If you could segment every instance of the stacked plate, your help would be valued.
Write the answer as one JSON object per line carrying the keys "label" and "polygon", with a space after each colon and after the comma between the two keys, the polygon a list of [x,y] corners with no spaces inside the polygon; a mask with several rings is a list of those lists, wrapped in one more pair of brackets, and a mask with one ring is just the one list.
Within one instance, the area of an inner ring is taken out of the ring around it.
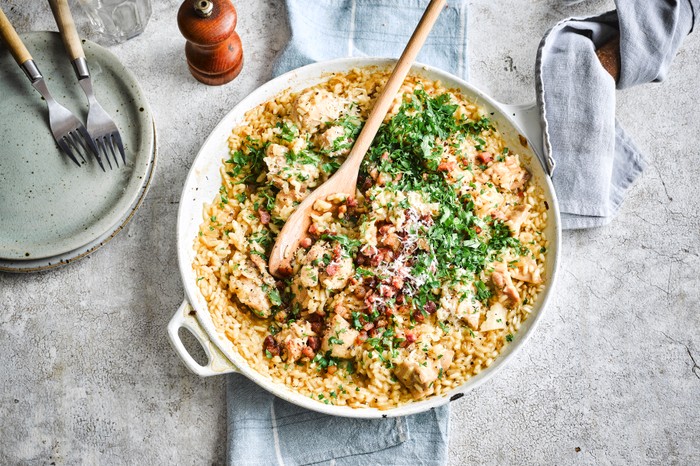
{"label": "stacked plate", "polygon": [[[149,187],[155,167],[156,155],[156,134],[152,115],[144,95],[132,73],[125,68],[113,54],[95,43],[84,41],[83,45],[98,100],[115,121],[120,130],[127,156],[127,165],[103,172],[93,157],[79,168],[58,150],[49,130],[46,104],[30,84],[7,50],[0,46],[0,271],[32,272],[64,265],[87,255],[114,237],[130,220],[141,203]],[[58,33],[36,32],[21,35],[23,40],[45,77],[49,89],[56,100],[85,121],[88,107]]]}

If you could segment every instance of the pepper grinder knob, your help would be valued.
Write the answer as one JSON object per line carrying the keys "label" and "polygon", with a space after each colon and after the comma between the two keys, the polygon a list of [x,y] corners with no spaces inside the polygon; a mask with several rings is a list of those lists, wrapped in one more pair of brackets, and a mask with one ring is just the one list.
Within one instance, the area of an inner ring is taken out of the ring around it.
{"label": "pepper grinder knob", "polygon": [[221,85],[229,82],[238,76],[243,66],[243,51],[240,37],[235,31],[237,20],[237,13],[230,0],[184,0],[178,12],[178,25],[181,32],[187,41],[185,48],[185,54],[190,71],[195,78],[201,82],[210,85]]}

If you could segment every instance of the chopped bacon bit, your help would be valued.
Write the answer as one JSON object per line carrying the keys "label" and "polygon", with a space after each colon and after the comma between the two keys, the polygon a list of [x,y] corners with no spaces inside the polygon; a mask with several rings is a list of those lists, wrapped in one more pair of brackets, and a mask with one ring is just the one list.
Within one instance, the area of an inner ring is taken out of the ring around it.
{"label": "chopped bacon bit", "polygon": [[405,347],[408,346],[416,341],[417,341],[417,335],[413,332],[406,332],[405,335],[405,341],[401,343],[403,344],[401,346]]}
{"label": "chopped bacon bit", "polygon": [[310,237],[306,237],[301,240],[300,245],[303,248],[309,248],[312,244],[313,241],[312,240]]}
{"label": "chopped bacon bit", "polygon": [[477,155],[477,159],[483,164],[487,164],[493,161],[493,155],[489,152],[484,152],[486,151],[478,153]]}
{"label": "chopped bacon bit", "polygon": [[436,303],[432,301],[428,301],[424,307],[424,309],[428,314],[432,314],[436,312],[437,308]]}
{"label": "chopped bacon bit", "polygon": [[362,328],[365,333],[369,331],[375,327],[375,324],[371,322],[367,322],[369,323],[364,324]]}
{"label": "chopped bacon bit", "polygon": [[379,319],[376,323],[376,327],[381,328],[386,327],[388,323],[385,319]]}
{"label": "chopped bacon bit", "polygon": [[367,340],[368,338],[367,331],[365,330],[361,330],[357,338],[360,342],[363,342]]}
{"label": "chopped bacon bit", "polygon": [[396,298],[396,303],[400,305],[405,303],[405,299],[403,294],[398,294]]}
{"label": "chopped bacon bit", "polygon": [[332,263],[327,266],[325,271],[328,276],[331,277],[335,275],[339,270],[340,268],[340,264],[336,263]]}
{"label": "chopped bacon bit", "polygon": [[301,351],[302,355],[310,359],[312,359],[313,358],[315,354],[314,350],[310,347],[309,346],[305,346]]}
{"label": "chopped bacon bit", "polygon": [[323,324],[323,315],[316,313],[308,315],[307,320],[310,324],[311,330],[316,334],[321,334],[323,331],[324,322]]}
{"label": "chopped bacon bit", "polygon": [[338,243],[336,243],[333,248],[333,258],[336,259],[340,259],[342,255],[342,248],[340,244]]}
{"label": "chopped bacon bit", "polygon": [[482,228],[478,225],[474,227],[475,232],[478,234],[480,234],[482,232]]}
{"label": "chopped bacon bit", "polygon": [[272,335],[268,335],[264,340],[263,345],[263,349],[271,354],[272,356],[276,356],[280,354],[280,348],[278,344]]}
{"label": "chopped bacon bit", "polygon": [[259,210],[258,208],[258,213],[260,220],[260,221],[263,225],[267,225],[270,223],[271,217],[270,213],[265,210],[261,208]]}
{"label": "chopped bacon bit", "polygon": [[308,231],[308,233],[312,235],[316,236],[320,233],[316,226],[317,225],[313,223],[309,226]]}
{"label": "chopped bacon bit", "polygon": [[437,166],[438,171],[447,172],[454,170],[456,167],[456,162],[452,161],[448,161],[446,162],[442,162]]}
{"label": "chopped bacon bit", "polygon": [[392,286],[383,284],[381,285],[380,286],[380,291],[382,296],[388,298],[392,297],[396,294],[397,290]]}
{"label": "chopped bacon bit", "polygon": [[321,346],[321,339],[317,337],[311,336],[309,336],[307,342],[307,346],[310,347],[315,353]]}
{"label": "chopped bacon bit", "polygon": [[381,263],[383,258],[383,254],[377,254],[373,256],[372,256],[370,260],[370,264],[372,267],[376,267]]}
{"label": "chopped bacon bit", "polygon": [[420,310],[415,310],[413,314],[413,317],[415,321],[419,322],[423,322],[425,319],[425,318]]}
{"label": "chopped bacon bit", "polygon": [[347,207],[352,208],[357,207],[358,205],[357,201],[354,196],[350,196],[346,199],[346,203]]}
{"label": "chopped bacon bit", "polygon": [[387,233],[393,226],[393,224],[389,223],[385,223],[378,228],[378,232],[383,235]]}
{"label": "chopped bacon bit", "polygon": [[394,276],[391,282],[392,286],[399,290],[402,288],[403,288],[404,283],[403,279],[399,276]]}

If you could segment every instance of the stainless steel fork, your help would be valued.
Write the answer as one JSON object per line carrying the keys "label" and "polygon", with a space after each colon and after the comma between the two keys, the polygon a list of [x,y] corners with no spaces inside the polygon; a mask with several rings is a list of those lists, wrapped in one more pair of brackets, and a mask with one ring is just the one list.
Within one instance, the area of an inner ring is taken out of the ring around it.
{"label": "stainless steel fork", "polygon": [[85,127],[74,114],[54,100],[49,91],[42,75],[28,50],[0,7],[0,35],[7,44],[13,57],[28,77],[32,85],[44,98],[48,104],[50,128],[53,136],[60,149],[74,162],[80,166],[77,156],[85,163],[85,157],[91,154],[98,155],[97,147]]}
{"label": "stainless steel fork", "polygon": [[[73,67],[79,82],[88,99],[89,109],[87,120],[87,130],[100,150],[104,155],[111,170],[113,165],[109,156],[110,152],[117,167],[119,167],[119,161],[116,153],[118,149],[124,164],[126,164],[126,156],[119,130],[113,120],[95,98],[90,75],[85,56],[68,4],[67,0],[48,0],[58,26],[66,49],[72,61]],[[104,171],[104,167],[98,155],[98,161]]]}

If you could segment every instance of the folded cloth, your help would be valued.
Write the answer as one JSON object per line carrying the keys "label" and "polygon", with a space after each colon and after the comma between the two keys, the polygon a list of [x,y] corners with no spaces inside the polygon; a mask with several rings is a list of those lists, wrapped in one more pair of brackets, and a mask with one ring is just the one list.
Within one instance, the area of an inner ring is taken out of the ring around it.
{"label": "folded cloth", "polygon": [[[291,33],[291,39],[276,61],[272,71],[275,76],[295,68],[319,61],[343,57],[360,57],[365,56],[398,58],[403,50],[429,2],[428,0],[285,0]],[[442,11],[416,60],[449,71],[465,79],[468,75],[467,46],[467,0],[448,0],[448,6]]]}
{"label": "folded cloth", "polygon": [[[601,226],[609,223],[618,211],[627,190],[642,172],[646,164],[642,154],[615,119],[615,90],[664,79],[677,50],[685,36],[692,30],[700,10],[700,0],[616,0],[617,10],[593,17],[568,19],[554,26],[541,41],[536,62],[537,97],[544,127],[545,151],[557,162],[553,180],[562,213],[562,227],[571,229]],[[594,51],[619,34],[621,72],[617,84],[600,63]]]}
{"label": "folded cloth", "polygon": [[[449,409],[446,405],[424,413],[397,418],[367,420],[333,417],[306,410],[275,397],[240,375],[230,375],[227,382],[228,428],[228,463],[238,465],[300,465],[304,464],[353,465],[441,465],[446,462],[449,425]],[[428,0],[286,0],[292,39],[276,61],[272,72],[276,75],[313,62],[348,56],[399,57],[428,4]],[[449,0],[418,56],[418,61],[449,71],[467,79],[467,45],[466,40],[467,0]]]}
{"label": "folded cloth", "polygon": [[441,465],[446,462],[449,421],[449,412],[446,406],[419,414],[402,417],[370,420],[342,418],[325,415],[296,406],[272,395],[241,375],[229,375],[227,382],[228,439],[227,463],[238,466],[301,465],[329,465],[342,466],[365,465]]}

